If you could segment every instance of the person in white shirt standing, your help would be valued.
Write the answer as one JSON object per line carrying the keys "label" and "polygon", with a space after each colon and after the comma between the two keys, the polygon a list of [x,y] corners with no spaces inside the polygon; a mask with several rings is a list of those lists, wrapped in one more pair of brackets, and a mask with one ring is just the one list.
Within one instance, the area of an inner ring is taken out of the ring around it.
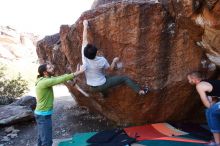
{"label": "person in white shirt standing", "polygon": [[108,62],[103,56],[97,56],[97,48],[93,45],[88,43],[88,34],[87,36],[88,30],[88,20],[84,20],[83,23],[84,29],[83,27],[83,32],[82,51],[81,49],[83,66],[85,67],[85,73],[87,85],[91,87],[93,91],[101,92],[106,98],[107,94],[107,90],[112,87],[114,87],[118,85],[125,84],[132,88],[134,91],[140,95],[144,95],[148,92],[148,88],[146,87],[142,90],[139,85],[126,76],[106,76],[104,72],[104,71],[108,69],[112,70],[115,68],[116,64],[119,60],[119,57],[115,57],[113,60],[111,66]]}

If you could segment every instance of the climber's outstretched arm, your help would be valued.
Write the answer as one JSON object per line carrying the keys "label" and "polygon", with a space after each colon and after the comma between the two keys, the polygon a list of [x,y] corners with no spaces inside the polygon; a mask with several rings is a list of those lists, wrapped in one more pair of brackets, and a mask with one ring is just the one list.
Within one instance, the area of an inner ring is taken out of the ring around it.
{"label": "climber's outstretched arm", "polygon": [[89,42],[88,41],[88,20],[84,20],[83,23],[83,35],[82,46],[86,46]]}

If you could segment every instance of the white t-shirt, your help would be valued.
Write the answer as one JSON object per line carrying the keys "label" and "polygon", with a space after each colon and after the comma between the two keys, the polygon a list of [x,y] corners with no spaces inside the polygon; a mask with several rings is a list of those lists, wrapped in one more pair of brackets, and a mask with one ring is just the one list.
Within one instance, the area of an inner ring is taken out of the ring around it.
{"label": "white t-shirt", "polygon": [[105,58],[100,56],[96,56],[93,60],[89,59],[84,56],[84,47],[83,45],[82,52],[82,58],[83,66],[86,68],[85,73],[87,84],[91,86],[98,86],[103,85],[106,81],[104,70],[110,67],[109,63],[108,62]]}

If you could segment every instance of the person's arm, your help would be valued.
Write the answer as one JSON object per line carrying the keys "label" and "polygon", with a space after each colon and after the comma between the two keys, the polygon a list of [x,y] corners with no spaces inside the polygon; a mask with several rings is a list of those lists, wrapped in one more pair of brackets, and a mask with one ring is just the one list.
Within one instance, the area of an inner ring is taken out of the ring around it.
{"label": "person's arm", "polygon": [[73,73],[74,77],[75,77],[83,73],[86,69],[84,65],[82,65],[78,64],[77,67],[76,71]]}
{"label": "person's arm", "polygon": [[84,65],[85,63],[84,49],[87,44],[91,42],[89,42],[88,31],[88,26],[89,28],[88,24],[89,26],[88,21],[89,20],[84,20],[83,23],[83,31],[82,44],[82,48],[81,49],[82,61]]}
{"label": "person's arm", "polygon": [[110,66],[110,70],[113,71],[116,65],[119,60],[119,57],[115,57],[112,62]]}
{"label": "person's arm", "polygon": [[74,74],[72,73],[70,74],[65,74],[60,76],[47,78],[41,81],[39,85],[41,88],[45,88],[54,86],[55,85],[63,83],[69,80],[72,80],[74,78]]}
{"label": "person's arm", "polygon": [[88,41],[88,20],[84,20],[83,23],[83,35],[82,46],[86,46],[89,42]]}
{"label": "person's arm", "polygon": [[51,87],[58,84],[63,83],[69,80],[71,80],[77,76],[81,74],[85,71],[85,68],[82,66],[80,66],[79,70],[78,68],[76,72],[69,74],[65,74],[60,76],[48,78],[48,79],[43,81],[42,86],[47,87]]}
{"label": "person's arm", "polygon": [[212,101],[209,101],[209,100],[206,94],[206,91],[210,91],[210,86],[206,84],[202,83],[199,83],[196,87],[197,91],[199,94],[203,104],[204,104],[205,107],[209,108],[211,105]]}

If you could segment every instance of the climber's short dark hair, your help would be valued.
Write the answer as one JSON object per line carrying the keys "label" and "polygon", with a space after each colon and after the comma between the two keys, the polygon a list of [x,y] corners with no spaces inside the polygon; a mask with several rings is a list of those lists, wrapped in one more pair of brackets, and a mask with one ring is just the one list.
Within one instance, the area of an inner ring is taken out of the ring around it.
{"label": "climber's short dark hair", "polygon": [[94,45],[90,44],[87,44],[84,49],[84,56],[89,59],[94,59],[95,58],[97,53],[97,49]]}

